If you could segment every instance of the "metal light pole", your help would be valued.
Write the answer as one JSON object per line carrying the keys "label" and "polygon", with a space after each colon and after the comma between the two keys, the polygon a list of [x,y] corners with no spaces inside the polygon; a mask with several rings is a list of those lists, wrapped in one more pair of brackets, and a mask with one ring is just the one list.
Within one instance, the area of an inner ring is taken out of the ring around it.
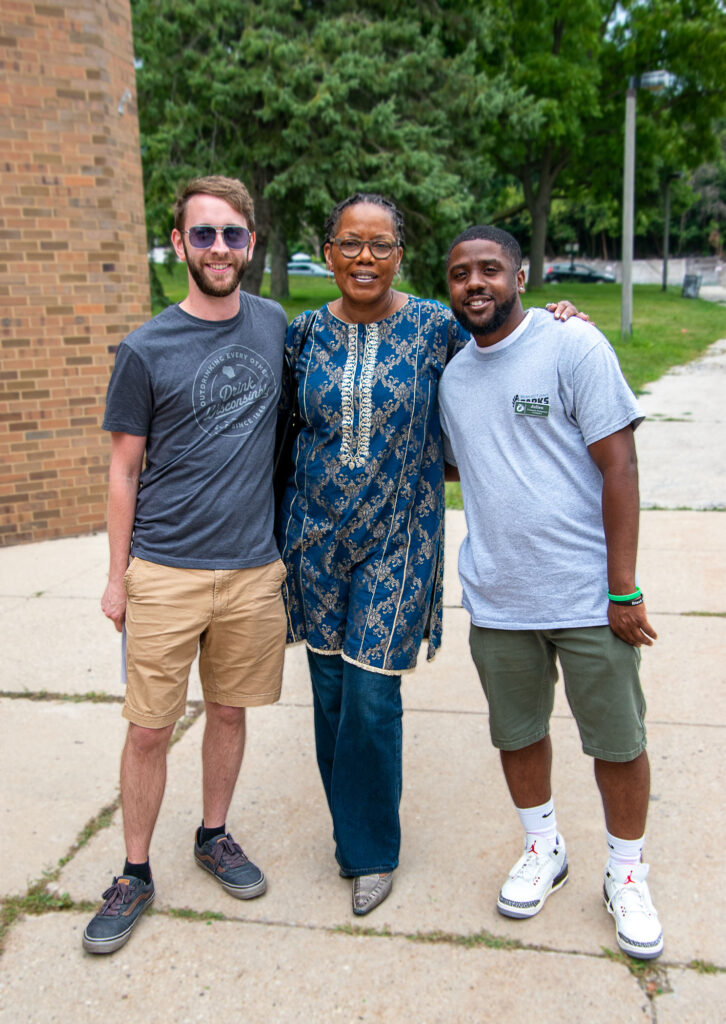
{"label": "metal light pole", "polygon": [[676,78],[667,70],[658,70],[630,77],[626,95],[623,199],[622,260],[621,336],[625,340],[632,336],[633,307],[632,274],[633,250],[635,154],[636,93],[638,88],[659,91],[672,85]]}
{"label": "metal light pole", "polygon": [[635,146],[636,102],[637,79],[631,77],[626,95],[624,166],[622,244],[622,288],[621,311],[621,337],[625,340],[632,335],[633,304],[632,291],[633,232],[634,216]]}
{"label": "metal light pole", "polygon": [[682,177],[682,172],[671,172],[665,177],[664,202],[664,228],[663,251],[662,288],[663,293],[667,290],[667,283],[670,233],[670,185],[672,181]]}

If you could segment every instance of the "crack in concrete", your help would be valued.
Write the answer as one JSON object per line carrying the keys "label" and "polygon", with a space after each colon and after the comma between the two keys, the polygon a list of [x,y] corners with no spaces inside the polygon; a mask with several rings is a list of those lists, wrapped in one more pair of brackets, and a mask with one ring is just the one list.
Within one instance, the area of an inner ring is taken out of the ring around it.
{"label": "crack in concrete", "polygon": [[[170,908],[163,910],[152,906],[146,916],[168,917],[193,923],[210,923],[214,922],[347,935],[353,938],[382,939],[401,939],[418,944],[441,944],[466,949],[490,949],[511,952],[528,952],[587,958],[593,960],[609,960],[626,968],[636,981],[653,1008],[657,997],[674,992],[668,972],[673,969],[698,973],[719,974],[726,973],[726,966],[696,961],[683,962],[675,960],[641,961],[628,957],[620,951],[602,947],[600,953],[523,942],[498,936],[485,930],[477,933],[461,934],[438,931],[413,933],[353,925],[325,926],[275,919],[252,920],[215,911],[195,911],[188,908]],[[0,934],[0,956],[10,925],[24,916],[38,916],[50,913],[94,912],[98,904],[88,901],[74,901],[66,894],[54,894],[47,891],[47,882],[42,880],[29,888],[26,896],[9,898],[2,901],[2,924]],[[657,1018],[652,1011],[651,1020],[656,1023]]]}

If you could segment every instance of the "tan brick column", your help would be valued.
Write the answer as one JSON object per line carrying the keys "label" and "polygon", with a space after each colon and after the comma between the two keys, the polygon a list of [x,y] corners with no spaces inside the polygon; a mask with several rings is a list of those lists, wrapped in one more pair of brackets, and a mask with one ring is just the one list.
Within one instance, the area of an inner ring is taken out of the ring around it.
{"label": "tan brick column", "polygon": [[148,273],[129,0],[78,0],[61,4],[3,0],[0,12],[0,397],[0,545],[88,532],[104,527],[108,437],[100,429],[106,385],[118,341],[149,317]]}

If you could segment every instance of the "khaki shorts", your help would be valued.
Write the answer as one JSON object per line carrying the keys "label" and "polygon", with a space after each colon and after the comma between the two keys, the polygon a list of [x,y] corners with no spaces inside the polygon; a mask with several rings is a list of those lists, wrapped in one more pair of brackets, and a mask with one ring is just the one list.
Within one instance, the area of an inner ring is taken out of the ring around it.
{"label": "khaki shorts", "polygon": [[519,750],[540,740],[549,733],[549,721],[554,703],[554,687],[558,676],[556,658],[560,660],[567,699],[578,726],[584,753],[606,761],[625,762],[635,759],[646,747],[645,702],[639,679],[640,651],[618,638],[608,626],[545,630],[504,630],[479,627],[472,624],[470,632],[470,650],[489,704],[491,740],[495,747],[505,750]]}
{"label": "khaki shorts", "polygon": [[127,645],[126,652],[127,686],[123,716],[136,724],[159,729],[175,722],[184,715],[189,671],[199,649],[199,668],[205,700],[226,706],[243,707],[274,703],[280,696],[286,627],[281,585],[286,573],[280,560],[259,567],[230,570],[177,569],[133,557],[125,576]]}

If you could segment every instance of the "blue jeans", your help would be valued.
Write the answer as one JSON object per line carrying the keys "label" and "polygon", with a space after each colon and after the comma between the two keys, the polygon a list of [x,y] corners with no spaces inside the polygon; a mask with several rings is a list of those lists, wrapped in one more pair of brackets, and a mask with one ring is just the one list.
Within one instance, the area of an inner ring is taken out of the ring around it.
{"label": "blue jeans", "polygon": [[317,761],[332,817],[337,860],[345,877],[393,871],[397,867],[400,845],[399,807],[402,789],[402,711],[400,677],[373,672],[345,662],[340,655],[322,655],[307,650],[312,682]]}

